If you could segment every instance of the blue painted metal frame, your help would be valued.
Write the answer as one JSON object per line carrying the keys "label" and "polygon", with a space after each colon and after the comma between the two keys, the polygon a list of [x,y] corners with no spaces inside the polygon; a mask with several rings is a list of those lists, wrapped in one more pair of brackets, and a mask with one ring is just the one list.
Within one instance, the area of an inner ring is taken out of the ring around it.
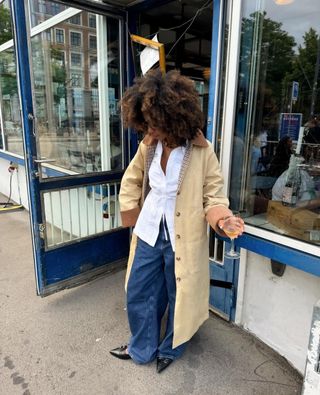
{"label": "blue painted metal frame", "polygon": [[11,162],[17,163],[19,165],[25,166],[25,160],[22,158],[17,157],[9,153],[2,151],[0,151],[0,158],[2,158]]}
{"label": "blue painted metal frame", "polygon": [[[44,286],[48,286],[94,269],[113,262],[120,260],[129,255],[129,229],[127,228],[101,235],[97,235],[99,237],[82,240],[75,245],[74,244],[66,245],[61,248],[47,251],[44,257],[44,277],[45,281]],[[121,244],[121,248],[116,248],[121,240],[125,241]]]}
{"label": "blue painted metal frame", "polygon": [[[244,233],[241,237],[235,240],[235,245],[237,249],[242,248],[268,258],[275,260],[316,276],[320,276],[320,257],[306,253],[306,252],[298,250],[258,237]],[[229,239],[223,238],[217,234],[216,237],[223,240],[228,243]]]}
{"label": "blue painted metal frame", "polygon": [[[210,262],[210,278],[217,280],[225,281],[233,283],[232,289],[225,289],[213,286],[210,287],[210,304],[228,316],[231,320],[235,320],[235,312],[238,276],[239,272],[239,267],[235,260],[225,259],[224,266],[217,263]],[[213,21],[212,32],[210,81],[209,92],[208,115],[207,129],[206,138],[215,144],[216,132],[214,129],[216,126],[213,122],[216,118],[215,110],[217,111],[215,100],[217,96],[217,91],[219,87],[218,81],[220,68],[218,66],[219,63],[218,54],[220,34],[221,28],[220,23],[223,19],[220,14],[224,12],[224,4],[223,0],[213,0]]]}
{"label": "blue painted metal frame", "polygon": [[254,236],[245,234],[235,241],[236,246],[249,250],[258,254],[291,266],[316,276],[320,276],[320,257],[315,256],[302,251],[297,250]]}
{"label": "blue painted metal frame", "polygon": [[211,52],[210,80],[209,91],[208,113],[207,130],[206,136],[209,141],[214,142],[216,135],[215,131],[212,129],[217,125],[213,125],[213,121],[215,117],[214,111],[215,107],[215,99],[217,87],[217,77],[218,72],[217,68],[218,60],[218,52],[219,42],[218,44],[220,28],[219,24],[220,20],[220,13],[223,12],[223,0],[213,0],[213,20]]}

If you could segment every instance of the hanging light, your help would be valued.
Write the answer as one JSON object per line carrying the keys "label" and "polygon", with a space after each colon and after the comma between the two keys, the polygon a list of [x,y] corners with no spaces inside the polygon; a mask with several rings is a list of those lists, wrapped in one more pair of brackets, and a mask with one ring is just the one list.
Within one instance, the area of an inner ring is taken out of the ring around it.
{"label": "hanging light", "polygon": [[294,0],[274,0],[274,2],[278,5],[287,5],[293,3]]}

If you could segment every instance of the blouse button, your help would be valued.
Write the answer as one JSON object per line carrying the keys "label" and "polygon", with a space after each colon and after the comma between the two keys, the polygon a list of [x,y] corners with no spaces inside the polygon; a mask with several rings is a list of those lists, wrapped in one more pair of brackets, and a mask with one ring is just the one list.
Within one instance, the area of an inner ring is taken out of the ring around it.
{"label": "blouse button", "polygon": [[180,212],[177,212],[176,215],[178,218],[180,216]]}

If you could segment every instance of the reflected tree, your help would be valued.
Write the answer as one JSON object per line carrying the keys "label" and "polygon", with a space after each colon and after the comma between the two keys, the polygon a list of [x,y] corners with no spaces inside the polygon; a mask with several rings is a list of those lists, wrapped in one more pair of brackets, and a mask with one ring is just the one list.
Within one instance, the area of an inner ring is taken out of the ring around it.
{"label": "reflected tree", "polygon": [[13,38],[11,24],[10,10],[4,6],[4,4],[3,4],[1,5],[0,6],[0,45],[8,41]]}
{"label": "reflected tree", "polygon": [[286,94],[286,100],[287,106],[290,101],[292,81],[296,81],[299,82],[299,95],[298,100],[294,108],[294,112],[302,112],[306,120],[313,114],[316,112],[320,112],[320,107],[316,107],[316,103],[318,95],[319,70],[320,46],[320,38],[316,31],[311,27],[310,30],[303,35],[303,44],[299,46],[297,52],[293,58],[292,65],[292,71],[287,73],[284,82],[284,87]]}
{"label": "reflected tree", "polygon": [[294,37],[282,29],[282,23],[278,22],[266,17],[266,13],[264,13],[262,25],[262,30],[260,52],[259,89],[257,97],[257,109],[255,122],[256,130],[267,128],[270,134],[275,134],[276,132],[279,112],[286,111],[283,107],[284,102],[283,97],[283,82],[286,76],[292,69],[292,59],[294,55],[294,48],[296,44]]}

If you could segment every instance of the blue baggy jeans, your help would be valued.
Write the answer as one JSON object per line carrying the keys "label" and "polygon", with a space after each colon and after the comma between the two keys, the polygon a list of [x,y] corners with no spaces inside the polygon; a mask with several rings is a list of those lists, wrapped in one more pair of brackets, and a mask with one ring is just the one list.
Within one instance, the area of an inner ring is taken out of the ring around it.
{"label": "blue baggy jeans", "polygon": [[[174,321],[174,312],[176,292],[176,284],[174,266],[174,254],[167,230],[165,231],[166,224],[161,222],[158,239],[154,247],[149,245],[140,239],[138,241],[127,287],[127,310],[130,329],[132,334],[128,347],[128,351],[133,360],[138,363],[147,363],[158,357],[164,357],[174,359],[178,358],[182,354],[186,347],[186,343],[172,349]],[[166,309],[168,305],[168,317],[166,330],[164,338],[160,340],[161,321]]]}

